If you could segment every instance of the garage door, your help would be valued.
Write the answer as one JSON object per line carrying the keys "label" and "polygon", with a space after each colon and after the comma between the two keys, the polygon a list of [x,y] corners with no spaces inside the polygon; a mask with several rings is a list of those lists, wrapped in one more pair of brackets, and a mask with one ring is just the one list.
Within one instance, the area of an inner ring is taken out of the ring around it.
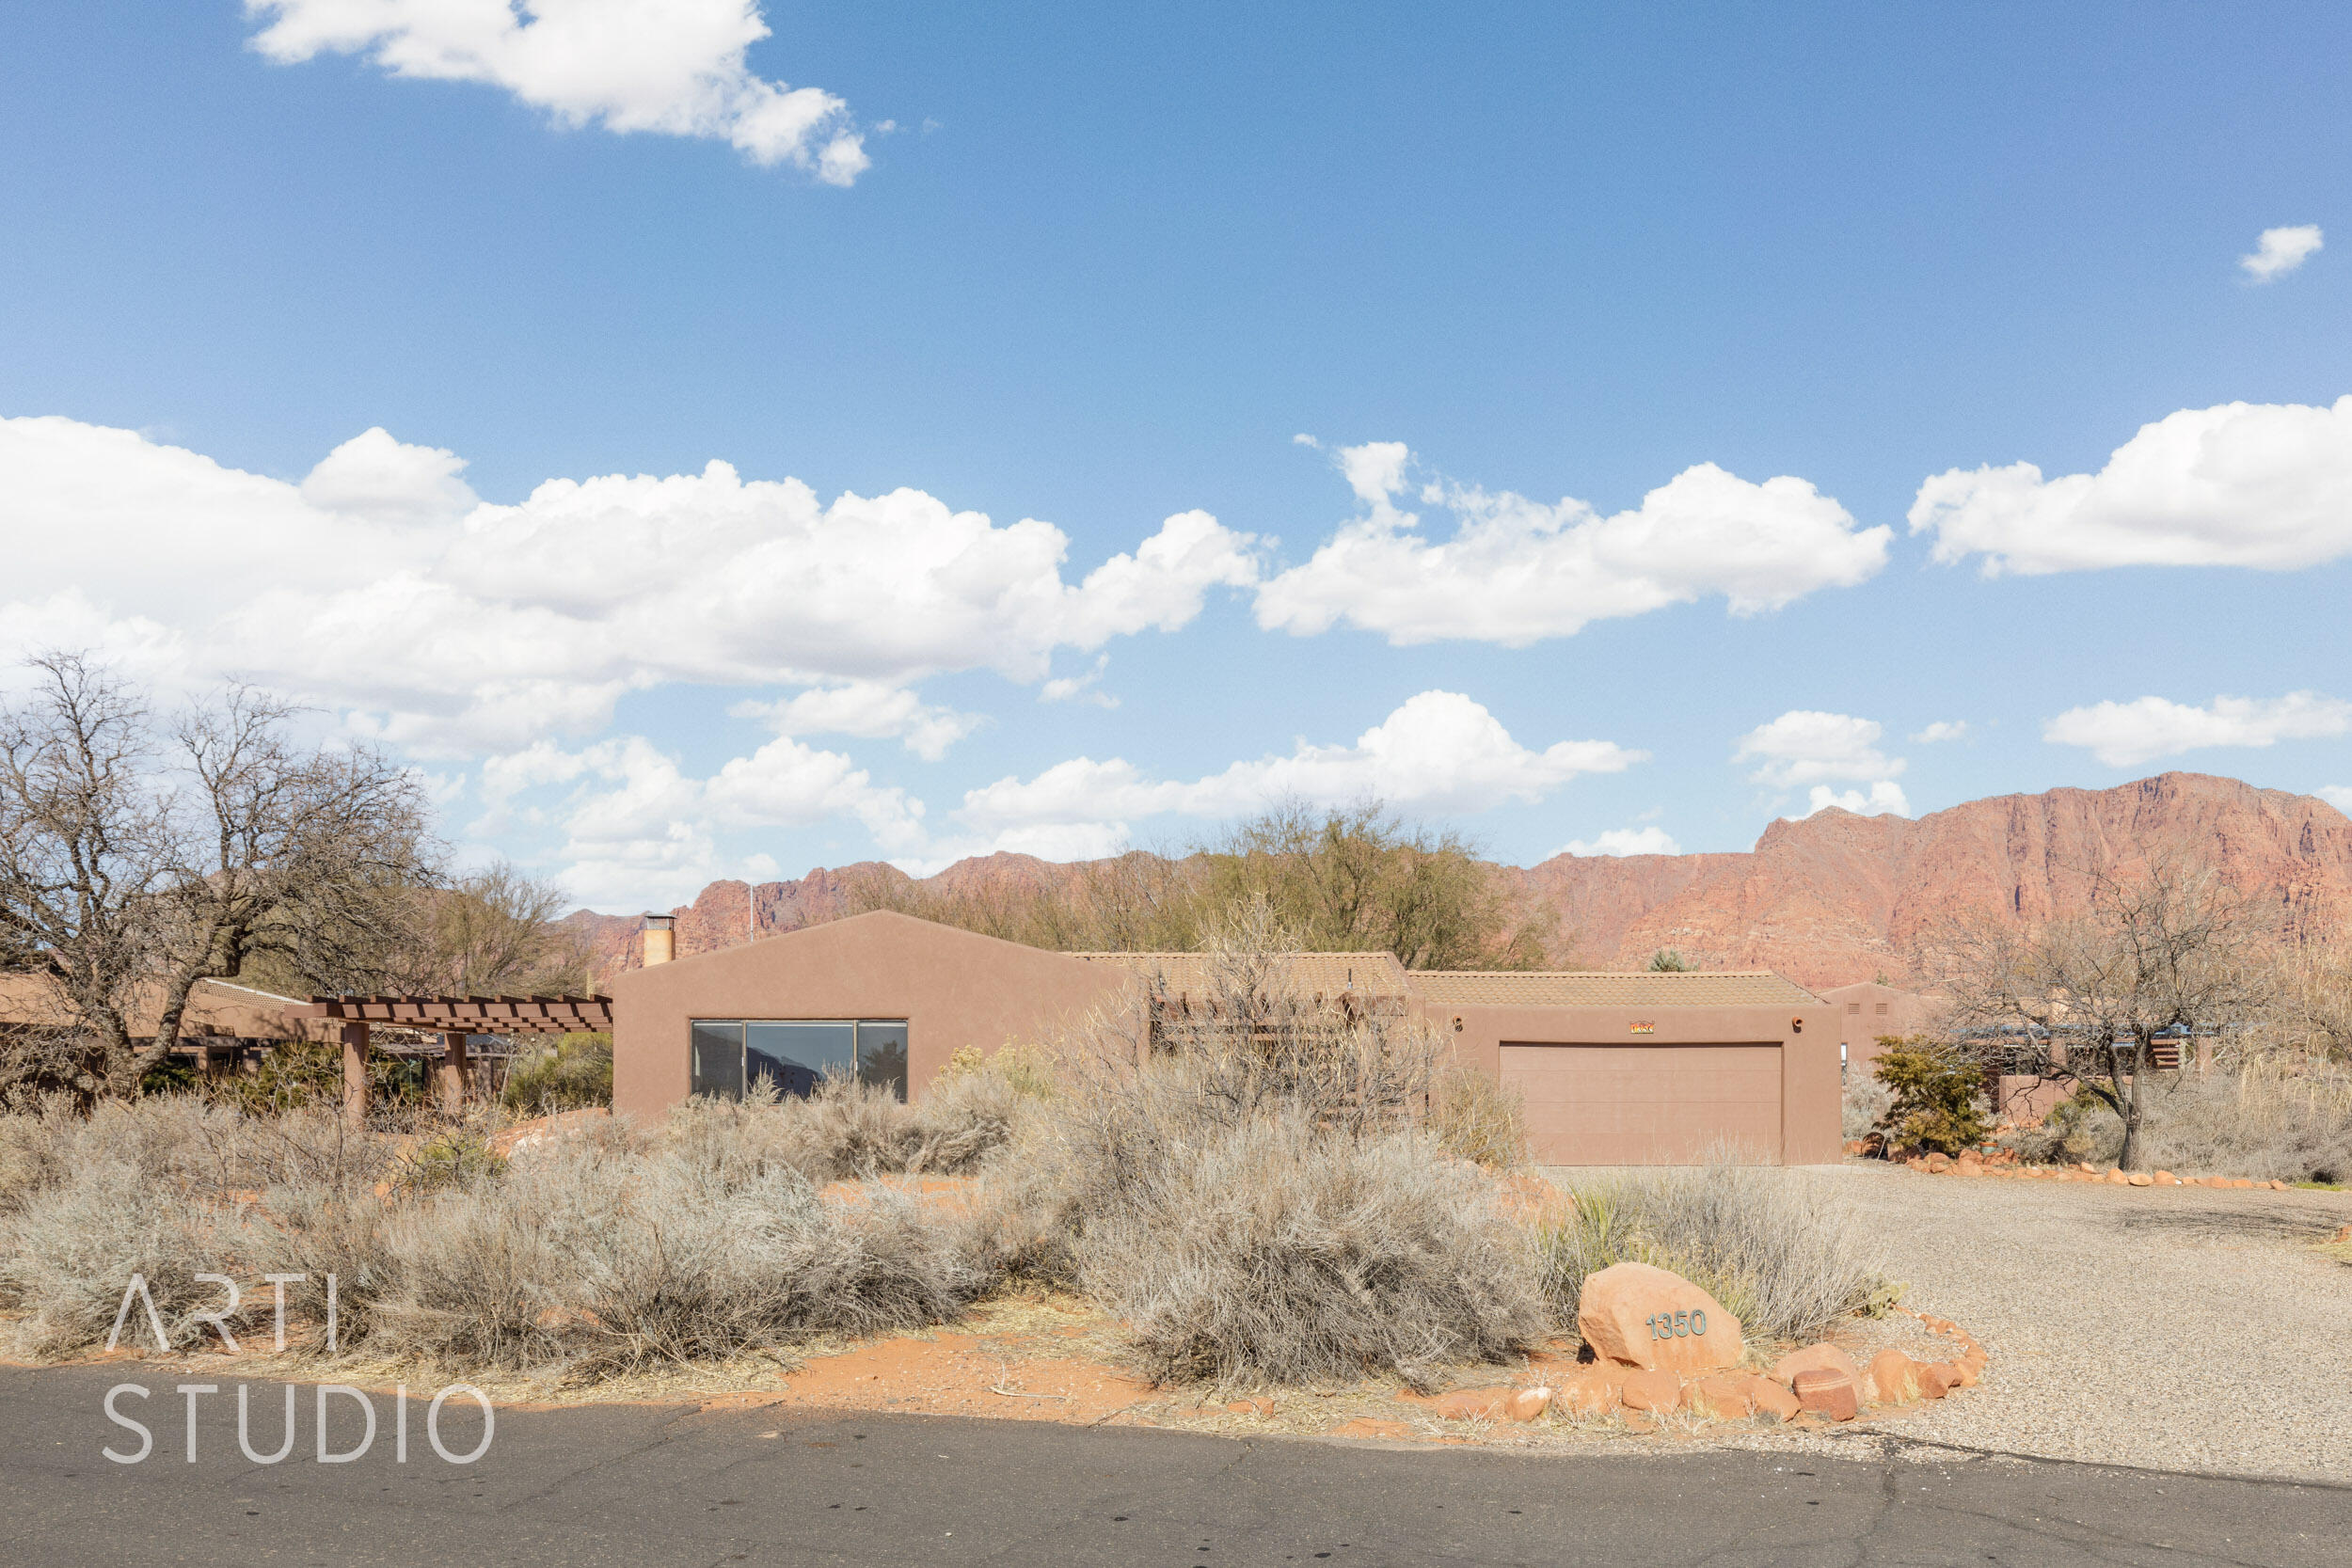
{"label": "garage door", "polygon": [[1604,1045],[1503,1043],[1501,1048],[1502,1083],[1522,1095],[1533,1154],[1539,1164],[1596,1165],[1692,1164],[1727,1147],[1755,1163],[1781,1161],[1781,1049],[1777,1044]]}

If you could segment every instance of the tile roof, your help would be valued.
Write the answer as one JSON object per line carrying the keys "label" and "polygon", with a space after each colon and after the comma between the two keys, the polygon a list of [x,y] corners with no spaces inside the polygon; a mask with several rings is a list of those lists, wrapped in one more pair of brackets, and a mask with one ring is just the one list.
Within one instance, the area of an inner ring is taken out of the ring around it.
{"label": "tile roof", "polygon": [[[1366,996],[1405,998],[1411,984],[1405,970],[1394,955],[1384,951],[1351,953],[1296,953],[1279,956],[1295,986],[1310,996],[1329,996],[1351,990]],[[1194,952],[1087,952],[1072,955],[1086,960],[1126,968],[1147,976],[1156,974],[1164,977],[1170,990],[1179,994],[1199,995],[1207,990],[1211,955]]]}
{"label": "tile roof", "polygon": [[1435,1006],[1819,1006],[1819,998],[1786,978],[1767,971],[1661,972],[1412,972],[1408,982],[1419,998]]}

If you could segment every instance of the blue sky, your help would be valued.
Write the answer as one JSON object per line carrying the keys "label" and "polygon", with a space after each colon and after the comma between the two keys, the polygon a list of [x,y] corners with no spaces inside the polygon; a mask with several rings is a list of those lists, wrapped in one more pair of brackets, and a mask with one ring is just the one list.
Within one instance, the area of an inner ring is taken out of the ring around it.
{"label": "blue sky", "polygon": [[12,12],[0,185],[0,521],[19,567],[0,588],[0,652],[87,645],[174,694],[245,675],[315,704],[323,730],[377,738],[427,771],[469,855],[508,854],[613,911],[671,902],[717,875],[777,876],[880,854],[919,869],[998,847],[1067,856],[1194,838],[1273,795],[1386,798],[1527,863],[1567,847],[1735,848],[1824,800],[1916,815],[1992,792],[2112,784],[2178,766],[2352,799],[2352,681],[2343,608],[2352,582],[2352,311],[2343,248],[2352,17],[2332,7],[1421,7],[950,8],[712,0],[208,0],[167,6],[86,0]]}

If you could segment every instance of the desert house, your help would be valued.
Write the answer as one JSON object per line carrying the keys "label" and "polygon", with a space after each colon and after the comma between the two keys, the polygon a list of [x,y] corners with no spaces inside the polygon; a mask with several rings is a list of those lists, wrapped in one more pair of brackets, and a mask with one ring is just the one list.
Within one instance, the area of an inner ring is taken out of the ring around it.
{"label": "desert house", "polygon": [[[1840,1158],[1840,1015],[1826,1002],[1781,976],[1765,972],[1518,973],[1406,971],[1389,954],[1289,955],[1294,984],[1323,1002],[1425,1019],[1450,1042],[1457,1061],[1495,1074],[1523,1096],[1534,1158],[1557,1164],[1680,1164],[1733,1148],[1760,1163],[1828,1164]],[[1036,949],[887,911],[873,911],[675,960],[670,916],[647,917],[644,965],[612,980],[616,1113],[652,1117],[697,1093],[737,1093],[762,1075],[798,1091],[825,1072],[851,1072],[917,1099],[958,1050],[1041,1040],[1097,1007],[1142,1007],[1153,984],[1177,1000],[1198,994],[1204,959],[1192,954],[1067,954]]]}
{"label": "desert house", "polygon": [[1905,990],[1881,982],[1863,982],[1820,990],[1821,999],[1837,1010],[1842,1057],[1849,1074],[1868,1074],[1881,1052],[1880,1040],[1935,1033],[1943,1027],[1946,1005],[1941,997]]}
{"label": "desert house", "polygon": [[[195,983],[181,1021],[176,1053],[205,1072],[248,1070],[264,1052],[299,1040],[331,1040],[335,1037],[313,1022],[289,1013],[300,1001],[220,979],[206,978]],[[59,986],[48,975],[22,972],[0,974],[0,1033],[73,1029],[78,1015]],[[130,1011],[129,1026],[135,1043],[151,1042],[159,1024],[162,998],[160,986]]]}

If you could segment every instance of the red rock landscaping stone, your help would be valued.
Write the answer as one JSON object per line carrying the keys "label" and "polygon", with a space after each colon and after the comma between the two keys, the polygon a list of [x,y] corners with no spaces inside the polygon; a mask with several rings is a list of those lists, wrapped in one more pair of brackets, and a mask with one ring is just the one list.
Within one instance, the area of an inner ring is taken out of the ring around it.
{"label": "red rock landscaping stone", "polygon": [[1516,1390],[1506,1387],[1488,1387],[1455,1391],[1437,1397],[1432,1407],[1438,1418],[1453,1420],[1490,1420],[1507,1418],[1508,1406]]}
{"label": "red rock landscaping stone", "polygon": [[1685,1386],[1683,1396],[1686,1408],[1720,1419],[1739,1419],[1753,1413],[1754,1403],[1744,1378],[1716,1375],[1699,1379]]}
{"label": "red rock landscaping stone", "polygon": [[1630,1261],[1612,1266],[1587,1276],[1580,1295],[1577,1324],[1580,1334],[1600,1358],[1624,1366],[1692,1374],[1737,1366],[1744,1350],[1741,1323],[1707,1291],[1673,1272]]}
{"label": "red rock landscaping stone", "polygon": [[1867,1369],[1871,1391],[1878,1402],[1887,1403],[1910,1402],[1919,1397],[1919,1364],[1899,1351],[1889,1348],[1880,1352],[1872,1359]]}
{"label": "red rock landscaping stone", "polygon": [[1747,1392],[1756,1410],[1785,1421],[1792,1420],[1799,1415],[1802,1408],[1791,1390],[1771,1378],[1756,1374],[1748,1374],[1745,1380]]}
{"label": "red rock landscaping stone", "polygon": [[1856,1380],[1842,1371],[1817,1369],[1801,1371],[1796,1376],[1793,1392],[1803,1410],[1837,1421],[1851,1420],[1859,1414],[1859,1402]]}
{"label": "red rock landscaping stone", "polygon": [[1941,1399],[1959,1384],[1958,1369],[1947,1363],[1936,1363],[1922,1367],[1919,1375],[1919,1388],[1922,1397],[1928,1399]]}
{"label": "red rock landscaping stone", "polygon": [[1621,1395],[1622,1403],[1630,1410],[1670,1414],[1681,1405],[1681,1380],[1672,1371],[1661,1370],[1638,1370],[1627,1373]]}
{"label": "red rock landscaping stone", "polygon": [[1859,1390],[1864,1384],[1864,1370],[1847,1352],[1832,1344],[1817,1343],[1786,1355],[1772,1368],[1771,1375],[1783,1384],[1793,1387],[1796,1377],[1804,1371],[1821,1370],[1832,1370],[1844,1377]]}
{"label": "red rock landscaping stone", "polygon": [[1624,1373],[1594,1367],[1582,1369],[1562,1379],[1555,1391],[1554,1403],[1561,1408],[1576,1413],[1598,1413],[1615,1408],[1620,1402]]}

